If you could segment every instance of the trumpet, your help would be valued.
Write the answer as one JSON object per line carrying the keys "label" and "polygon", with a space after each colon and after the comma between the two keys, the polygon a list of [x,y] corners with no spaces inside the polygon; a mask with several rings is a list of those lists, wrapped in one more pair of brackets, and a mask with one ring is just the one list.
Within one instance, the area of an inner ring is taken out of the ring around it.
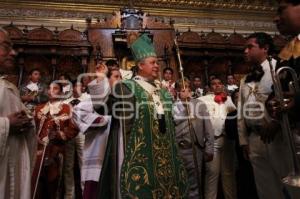
{"label": "trumpet", "polygon": [[[299,160],[297,156],[295,143],[294,140],[295,139],[292,131],[289,119],[288,114],[285,110],[284,112],[282,112],[280,123],[283,134],[286,138],[289,144],[290,150],[292,154],[293,171],[287,176],[282,179],[282,182],[288,185],[294,186],[296,187],[300,187],[300,169]],[[292,76],[292,81],[290,85],[291,86],[293,87],[295,93],[300,91],[298,80],[296,73],[296,71],[292,68],[288,66],[283,66],[276,70],[273,65],[272,62],[272,57],[270,56],[269,55],[268,59],[274,88],[275,96],[279,101],[279,102],[282,108],[283,107],[286,99],[285,99],[280,79],[280,75],[283,73],[288,73]]]}

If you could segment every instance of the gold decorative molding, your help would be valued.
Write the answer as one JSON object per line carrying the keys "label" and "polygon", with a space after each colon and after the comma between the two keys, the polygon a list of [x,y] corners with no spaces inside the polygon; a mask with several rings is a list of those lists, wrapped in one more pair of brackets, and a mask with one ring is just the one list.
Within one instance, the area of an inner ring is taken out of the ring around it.
{"label": "gold decorative molding", "polygon": [[[57,3],[62,3],[71,5],[72,4],[79,4],[102,5],[126,6],[143,7],[154,7],[180,9],[201,9],[205,8],[232,9],[255,10],[274,10],[274,6],[276,5],[276,0],[206,0],[202,1],[196,0],[141,0],[137,1],[129,0],[51,0],[48,2]],[[43,1],[37,0],[24,0],[21,2],[35,2],[39,3]],[[12,2],[7,0],[3,2]]]}
{"label": "gold decorative molding", "polygon": [[19,24],[24,24],[29,21],[33,26],[43,24],[50,27],[58,26],[64,28],[73,24],[78,29],[83,30],[86,26],[85,19],[89,18],[101,20],[105,18],[111,18],[112,14],[125,6],[130,5],[141,9],[146,13],[150,13],[153,18],[157,18],[167,23],[171,20],[174,21],[174,27],[180,31],[184,31],[190,28],[196,31],[206,31],[213,29],[218,29],[226,31],[235,29],[236,31],[249,32],[258,31],[275,32],[276,29],[272,21],[275,11],[275,0],[208,0],[204,1],[188,0],[147,0],[133,1],[127,0],[126,1],[114,0],[51,0],[47,3],[36,0],[0,0],[1,7],[0,10],[0,25],[7,24],[8,21],[13,21]]}
{"label": "gold decorative molding", "polygon": [[[227,1],[225,0],[198,1],[184,0],[146,0],[140,1],[134,4],[136,7],[157,16],[171,16],[194,17],[223,15],[223,17],[234,16],[240,15],[238,17],[245,18],[248,16],[256,16],[256,18],[269,18],[268,14],[273,14],[275,11],[275,7],[271,6],[266,6],[262,3],[258,4],[244,3],[246,4],[238,3],[224,3]],[[67,0],[52,0],[46,3],[40,1],[28,0],[17,1],[15,0],[0,0],[2,7],[11,8],[22,8],[54,10],[69,11],[101,13],[111,13],[123,7],[128,5],[127,1],[111,0],[89,0],[85,1]],[[241,2],[236,0],[227,0],[233,2]]]}

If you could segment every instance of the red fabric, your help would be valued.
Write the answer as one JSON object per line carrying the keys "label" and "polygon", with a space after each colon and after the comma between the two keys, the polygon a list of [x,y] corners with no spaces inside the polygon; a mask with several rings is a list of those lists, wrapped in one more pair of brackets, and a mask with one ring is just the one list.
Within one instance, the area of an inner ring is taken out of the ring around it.
{"label": "red fabric", "polygon": [[96,124],[101,123],[103,119],[102,117],[99,117],[95,119],[93,123]]}
{"label": "red fabric", "polygon": [[222,93],[218,95],[215,95],[214,101],[219,104],[223,104],[227,99],[227,97],[226,93]]}
{"label": "red fabric", "polygon": [[98,182],[92,181],[85,181],[83,196],[83,199],[96,199],[97,197],[97,190]]}

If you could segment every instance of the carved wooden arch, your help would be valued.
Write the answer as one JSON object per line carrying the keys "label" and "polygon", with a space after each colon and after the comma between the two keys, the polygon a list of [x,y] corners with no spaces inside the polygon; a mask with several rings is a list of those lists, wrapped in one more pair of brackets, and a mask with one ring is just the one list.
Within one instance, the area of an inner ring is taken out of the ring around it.
{"label": "carved wooden arch", "polygon": [[72,28],[70,29],[63,30],[63,31],[59,33],[58,38],[59,41],[65,41],[76,42],[76,41],[78,42],[83,41],[85,40],[81,32],[77,30],[75,30]]}
{"label": "carved wooden arch", "polygon": [[28,32],[27,39],[31,40],[35,40],[48,41],[54,40],[54,36],[53,32],[46,28],[44,28],[43,26],[39,28],[36,28]]}
{"label": "carved wooden arch", "polygon": [[243,36],[244,35],[239,34],[235,32],[229,36],[228,39],[228,43],[231,45],[241,45],[243,46],[245,44],[246,40]]}
{"label": "carved wooden arch", "polygon": [[213,31],[213,32],[208,33],[206,37],[206,42],[212,44],[226,44],[225,38],[219,33]]}
{"label": "carved wooden arch", "polygon": [[184,32],[178,37],[178,41],[185,43],[199,43],[203,42],[203,41],[200,35],[196,32],[190,31],[190,30],[186,32]]}
{"label": "carved wooden arch", "polygon": [[11,39],[21,39],[23,38],[23,34],[22,31],[12,24],[5,26],[2,28],[4,29],[8,32]]}

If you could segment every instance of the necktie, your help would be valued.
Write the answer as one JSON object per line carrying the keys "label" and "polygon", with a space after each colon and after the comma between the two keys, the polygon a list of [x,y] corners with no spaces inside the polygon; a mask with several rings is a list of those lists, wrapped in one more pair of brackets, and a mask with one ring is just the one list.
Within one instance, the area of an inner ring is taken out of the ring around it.
{"label": "necktie", "polygon": [[80,103],[80,100],[79,99],[75,99],[73,100],[69,103],[73,106],[75,106]]}

